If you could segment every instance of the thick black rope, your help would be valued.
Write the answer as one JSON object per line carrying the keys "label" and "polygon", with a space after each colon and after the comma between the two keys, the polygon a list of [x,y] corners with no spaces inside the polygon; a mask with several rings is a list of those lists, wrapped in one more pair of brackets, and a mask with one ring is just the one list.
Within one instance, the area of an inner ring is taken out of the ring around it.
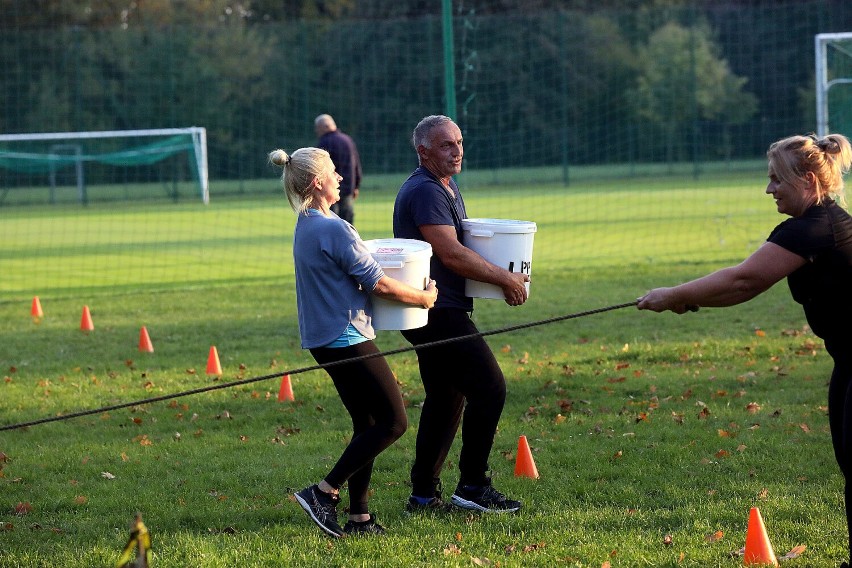
{"label": "thick black rope", "polygon": [[638,300],[609,306],[501,328],[427,343],[364,355],[320,365],[314,365],[276,373],[217,384],[160,396],[87,410],[4,426],[0,426],[0,431],[13,430],[51,422],[60,421],[146,404],[262,381],[287,375],[293,375],[377,357],[393,355],[414,350],[421,350],[431,347],[514,331],[619,309],[636,305]]}

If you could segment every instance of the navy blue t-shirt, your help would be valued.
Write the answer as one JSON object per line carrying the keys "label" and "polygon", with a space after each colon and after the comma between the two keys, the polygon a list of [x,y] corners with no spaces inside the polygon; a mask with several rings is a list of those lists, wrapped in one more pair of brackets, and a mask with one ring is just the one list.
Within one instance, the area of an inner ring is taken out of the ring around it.
{"label": "navy blue t-shirt", "polygon": [[[395,201],[393,217],[393,229],[394,237],[425,241],[419,227],[425,225],[446,225],[454,227],[459,242],[463,242],[463,230],[461,221],[466,218],[466,210],[462,196],[455,182],[451,179],[450,186],[456,196],[452,198],[438,179],[426,168],[418,167],[401,186]],[[440,308],[459,308],[469,312],[473,310],[473,300],[465,295],[465,278],[452,271],[443,264],[437,255],[433,254],[430,266],[431,278],[435,280],[439,292],[435,307]]]}
{"label": "navy blue t-shirt", "polygon": [[808,323],[816,335],[826,340],[836,341],[852,338],[852,303],[848,296],[852,286],[852,217],[831,199],[808,208],[803,215],[785,220],[774,229],[766,240],[784,248],[806,259],[807,263],[786,277],[794,300],[803,306]]}

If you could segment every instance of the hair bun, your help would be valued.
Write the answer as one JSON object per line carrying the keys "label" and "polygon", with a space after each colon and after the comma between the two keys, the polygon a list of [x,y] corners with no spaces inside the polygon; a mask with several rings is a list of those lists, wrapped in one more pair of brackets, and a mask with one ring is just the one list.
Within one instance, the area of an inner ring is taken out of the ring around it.
{"label": "hair bun", "polygon": [[286,152],[280,149],[278,149],[271,152],[269,156],[269,161],[275,165],[283,167],[290,162],[291,158]]}
{"label": "hair bun", "polygon": [[841,148],[839,142],[834,138],[830,136],[826,136],[826,137],[819,139],[816,144],[822,151],[828,154],[836,154],[841,152]]}

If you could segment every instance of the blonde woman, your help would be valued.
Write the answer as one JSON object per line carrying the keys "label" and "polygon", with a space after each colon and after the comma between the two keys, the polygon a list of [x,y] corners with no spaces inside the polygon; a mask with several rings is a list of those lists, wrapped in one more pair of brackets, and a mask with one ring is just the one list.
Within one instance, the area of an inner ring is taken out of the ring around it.
{"label": "blonde woman", "polygon": [[[778,212],[790,216],[773,230],[764,244],[740,264],[671,288],[657,288],[639,299],[638,308],[660,312],[670,310],[680,314],[700,306],[723,307],[746,302],[786,277],[793,299],[802,305],[808,323],[815,334],[824,340],[826,350],[834,361],[829,387],[829,422],[835,456],[845,478],[845,496],[847,523],[850,536],[849,551],[852,558],[852,429],[852,304],[844,297],[852,288],[852,219],[845,209],[843,177],[852,166],[852,151],[849,140],[842,135],[832,134],[821,138],[814,136],[794,136],[774,142],[767,152],[769,182],[765,192],[774,198]],[[840,565],[848,567],[848,559]]]}
{"label": "blonde woman", "polygon": [[[368,358],[326,368],[345,407],[351,416],[354,430],[351,441],[323,480],[296,493],[295,498],[312,520],[329,536],[340,537],[349,534],[381,534],[385,532],[368,510],[368,492],[374,459],[407,430],[407,419],[401,394],[393,374],[373,342],[375,335],[371,322],[370,294],[428,309],[433,306],[437,297],[435,282],[431,280],[425,290],[416,289],[385,275],[380,265],[373,259],[354,227],[333,213],[330,207],[340,199],[340,179],[327,151],[316,148],[302,148],[289,155],[281,149],[270,152],[269,160],[283,169],[282,179],[286,195],[297,216],[293,247],[295,264],[298,319],[302,347],[309,350],[318,364],[327,364],[364,356]],[[336,506],[339,502],[339,489],[346,481],[349,489],[349,519],[342,529],[338,523]]]}

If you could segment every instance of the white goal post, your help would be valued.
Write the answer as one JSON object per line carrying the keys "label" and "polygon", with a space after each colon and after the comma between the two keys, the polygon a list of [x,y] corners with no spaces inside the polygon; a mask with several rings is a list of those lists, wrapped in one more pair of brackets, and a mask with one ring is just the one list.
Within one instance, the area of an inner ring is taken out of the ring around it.
{"label": "white goal post", "polygon": [[[72,132],[33,133],[11,134],[0,134],[0,142],[31,141],[62,141],[67,143],[76,140],[115,138],[160,137],[186,135],[191,136],[194,161],[197,171],[199,188],[203,204],[209,204],[209,181],[206,131],[204,127],[183,128]],[[82,194],[84,185],[82,163],[88,160],[95,161],[100,157],[82,155],[78,150],[72,154],[66,153],[61,157],[66,160],[70,159],[75,161],[78,186]],[[5,152],[4,157],[26,160],[44,159],[46,155],[30,155],[21,153]],[[138,150],[130,149],[125,152],[126,155],[145,153],[146,149]],[[73,144],[65,144],[61,149],[74,151]],[[150,154],[159,151],[151,149]]]}
{"label": "white goal post", "polygon": [[828,48],[831,47],[852,58],[852,32],[845,32],[841,33],[823,33],[815,35],[815,72],[817,136],[824,136],[829,133],[828,92],[835,85],[852,83],[852,77],[841,77],[829,80],[828,75]]}

